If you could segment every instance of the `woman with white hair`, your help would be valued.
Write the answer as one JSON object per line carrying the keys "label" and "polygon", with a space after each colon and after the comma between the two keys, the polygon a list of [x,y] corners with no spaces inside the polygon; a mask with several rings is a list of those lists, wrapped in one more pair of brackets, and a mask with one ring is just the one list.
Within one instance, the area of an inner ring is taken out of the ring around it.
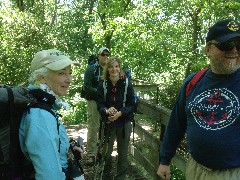
{"label": "woman with white hair", "polygon": [[[68,104],[61,100],[61,96],[66,96],[72,80],[72,64],[79,65],[78,63],[73,61],[61,51],[50,49],[48,50],[43,50],[36,53],[31,64],[31,68],[32,72],[29,78],[29,89],[37,99],[37,101],[43,104],[45,108],[40,108],[39,105],[31,105],[29,110],[24,113],[22,119],[19,131],[20,144],[22,151],[28,159],[32,162],[35,172],[35,179],[46,180],[46,179],[57,180],[63,180],[67,179],[68,163],[68,153],[70,145],[67,133],[65,128],[60,120],[60,117],[57,111],[61,108],[68,108]],[[83,179],[78,177],[72,179]],[[50,108],[49,109],[45,107],[46,105]],[[79,148],[78,151],[82,151]]]}

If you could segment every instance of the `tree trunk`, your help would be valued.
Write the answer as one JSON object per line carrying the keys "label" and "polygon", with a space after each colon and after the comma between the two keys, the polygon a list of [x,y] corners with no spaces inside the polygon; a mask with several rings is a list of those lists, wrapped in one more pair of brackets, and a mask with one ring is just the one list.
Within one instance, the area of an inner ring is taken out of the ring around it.
{"label": "tree trunk", "polygon": [[23,12],[24,10],[24,5],[23,0],[16,0],[17,6],[19,9],[19,10]]}

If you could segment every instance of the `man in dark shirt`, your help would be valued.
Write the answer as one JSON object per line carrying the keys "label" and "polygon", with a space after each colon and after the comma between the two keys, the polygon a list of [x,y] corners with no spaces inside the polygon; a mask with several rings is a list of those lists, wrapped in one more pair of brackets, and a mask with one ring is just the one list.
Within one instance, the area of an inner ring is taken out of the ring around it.
{"label": "man in dark shirt", "polygon": [[169,166],[179,144],[186,133],[188,150],[190,155],[186,169],[186,180],[213,180],[240,179],[240,89],[240,35],[240,25],[237,21],[230,19],[226,19],[218,22],[210,28],[206,38],[206,43],[205,52],[210,61],[211,68],[209,69],[186,96],[186,86],[193,76],[192,74],[184,81],[170,117],[169,123],[165,133],[160,153],[160,165],[157,172],[161,179],[170,180],[170,170]]}
{"label": "man in dark shirt", "polygon": [[87,107],[88,126],[87,141],[87,159],[86,164],[89,165],[93,165],[95,161],[95,157],[97,152],[98,133],[100,125],[100,116],[97,110],[97,106],[96,102],[97,98],[97,89],[99,82],[101,79],[103,69],[106,64],[106,62],[110,52],[108,48],[104,47],[103,47],[101,48],[100,48],[97,55],[98,57],[98,61],[94,64],[88,66],[85,73],[84,78],[84,88],[86,93]]}

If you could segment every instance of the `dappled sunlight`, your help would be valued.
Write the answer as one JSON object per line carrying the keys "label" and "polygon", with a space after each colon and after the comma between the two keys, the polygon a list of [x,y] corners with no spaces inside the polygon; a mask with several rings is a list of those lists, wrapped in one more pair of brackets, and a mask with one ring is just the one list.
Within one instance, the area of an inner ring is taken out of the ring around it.
{"label": "dappled sunlight", "polygon": [[115,140],[113,147],[113,151],[111,155],[114,157],[117,157],[118,153],[117,152],[117,142]]}
{"label": "dappled sunlight", "polygon": [[67,128],[67,132],[69,137],[69,139],[78,139],[76,138],[81,137],[83,138],[83,142],[87,142],[87,131],[88,133],[87,127],[82,127],[82,128],[78,125],[73,125],[65,127]]}
{"label": "dappled sunlight", "polygon": [[144,125],[146,126],[143,126],[141,127],[147,131],[150,131],[151,129],[151,132],[153,128],[150,126]]}

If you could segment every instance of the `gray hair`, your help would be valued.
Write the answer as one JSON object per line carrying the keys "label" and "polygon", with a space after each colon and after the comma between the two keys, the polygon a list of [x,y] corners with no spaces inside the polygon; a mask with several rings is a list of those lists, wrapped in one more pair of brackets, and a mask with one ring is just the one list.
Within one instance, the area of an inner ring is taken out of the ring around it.
{"label": "gray hair", "polygon": [[44,76],[44,77],[48,75],[49,69],[45,67],[43,67],[41,68],[36,70],[32,72],[28,80],[29,82],[29,83],[33,84],[40,83],[38,78],[40,77],[38,76]]}

